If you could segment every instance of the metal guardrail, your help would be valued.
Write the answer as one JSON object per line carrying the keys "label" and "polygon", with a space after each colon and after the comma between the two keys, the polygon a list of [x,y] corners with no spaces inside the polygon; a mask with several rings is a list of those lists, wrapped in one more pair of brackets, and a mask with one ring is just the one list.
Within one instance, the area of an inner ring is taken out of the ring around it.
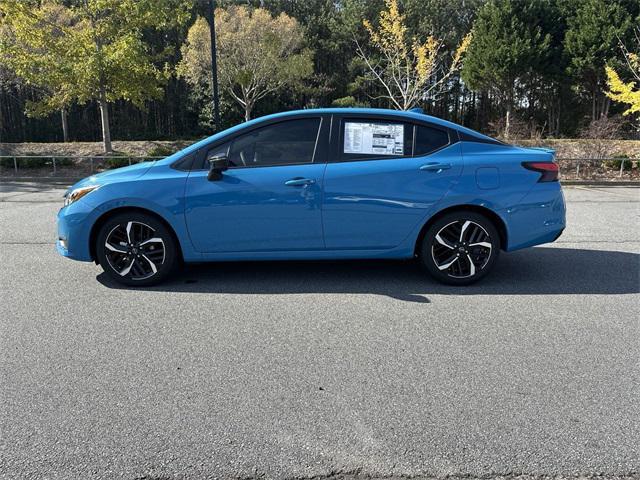
{"label": "metal guardrail", "polygon": [[[12,170],[16,175],[21,170],[31,170],[51,167],[54,177],[62,167],[69,167],[69,170],[76,169],[83,164],[88,163],[86,171],[90,173],[132,164],[166,158],[162,156],[106,156],[102,155],[94,156],[59,155],[0,155],[0,171],[7,169]],[[633,172],[633,176],[640,178],[640,158],[604,158],[600,159],[590,158],[557,158],[561,175],[567,178],[577,178],[603,175],[610,179],[612,174],[616,174],[621,179],[626,172]],[[30,162],[28,166],[20,167],[21,161]]]}
{"label": "metal guardrail", "polygon": [[[13,169],[16,174],[20,171],[20,160],[32,161],[28,167],[21,167],[25,170],[30,170],[38,168],[46,168],[51,166],[54,176],[61,166],[76,167],[80,164],[87,162],[91,174],[96,170],[96,166],[104,165],[110,162],[116,164],[106,169],[129,165],[146,161],[150,161],[165,158],[167,156],[87,156],[65,155],[0,155],[0,171],[5,168]],[[42,165],[37,161],[42,161]]]}
{"label": "metal guardrail", "polygon": [[587,176],[605,176],[610,178],[610,174],[617,173],[618,178],[622,178],[626,172],[640,178],[640,158],[628,158],[612,157],[610,158],[602,158],[598,159],[592,158],[557,158],[556,161],[560,168],[561,177],[573,177],[577,179]]}

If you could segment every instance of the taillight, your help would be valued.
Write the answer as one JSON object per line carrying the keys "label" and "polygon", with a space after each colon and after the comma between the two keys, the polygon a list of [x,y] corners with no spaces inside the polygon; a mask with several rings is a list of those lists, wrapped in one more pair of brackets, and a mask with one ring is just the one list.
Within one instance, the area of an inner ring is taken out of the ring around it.
{"label": "taillight", "polygon": [[551,182],[558,181],[559,171],[558,164],[554,162],[523,162],[522,165],[524,168],[540,173],[541,177],[539,178],[538,182]]}

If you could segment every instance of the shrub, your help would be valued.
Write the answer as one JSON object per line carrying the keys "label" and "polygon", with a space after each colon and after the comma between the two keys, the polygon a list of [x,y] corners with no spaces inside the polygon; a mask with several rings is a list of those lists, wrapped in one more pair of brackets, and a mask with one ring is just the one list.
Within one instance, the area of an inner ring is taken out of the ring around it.
{"label": "shrub", "polygon": [[0,167],[7,168],[14,168],[14,162],[13,158],[1,158],[0,161]]}
{"label": "shrub", "polygon": [[334,100],[331,105],[332,107],[341,108],[348,108],[355,107],[353,108],[362,107],[369,107],[370,105],[365,102],[361,102],[357,100],[352,96],[348,96],[340,98]]}
{"label": "shrub", "polygon": [[[41,157],[32,157],[24,158],[16,157],[17,161],[18,169],[28,169],[49,168],[53,168],[53,157],[43,156]],[[73,165],[73,160],[66,157],[55,157],[57,167],[64,166],[69,166]],[[2,158],[0,161],[0,166],[7,168],[14,168],[14,158]]]}
{"label": "shrub", "polygon": [[43,168],[52,166],[52,162],[51,158],[41,157],[37,157],[33,158],[26,158],[18,159],[18,168],[31,169]]}
{"label": "shrub", "polygon": [[616,158],[604,162],[604,166],[611,169],[615,170],[620,171],[623,162],[624,160],[624,164],[623,171],[630,171],[633,167],[634,161],[629,159],[627,155],[621,155]]}
{"label": "shrub", "polygon": [[[619,117],[604,117],[600,119],[592,121],[587,127],[580,132],[580,137],[584,139],[582,145],[584,158],[603,159],[611,157],[615,153],[616,143],[611,141],[619,138],[622,126],[622,122]],[[618,169],[620,166],[620,162],[618,162]]]}
{"label": "shrub", "polygon": [[[108,169],[114,169],[124,167],[130,164],[130,157],[112,157],[105,160],[105,167]],[[137,163],[135,160],[131,159],[131,164]]]}
{"label": "shrub", "polygon": [[149,151],[148,151],[147,155],[151,157],[165,157],[173,154],[176,150],[173,148],[163,145],[160,144],[155,146]]}
{"label": "shrub", "polygon": [[74,161],[72,158],[62,157],[55,157],[57,166],[72,166],[74,165]]}

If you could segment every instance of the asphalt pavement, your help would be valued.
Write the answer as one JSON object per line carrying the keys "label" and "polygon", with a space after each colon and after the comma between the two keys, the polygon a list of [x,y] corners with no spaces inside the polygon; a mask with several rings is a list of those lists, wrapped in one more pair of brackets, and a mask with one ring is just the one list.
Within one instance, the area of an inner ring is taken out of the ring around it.
{"label": "asphalt pavement", "polygon": [[170,282],[150,289],[120,288],[108,281],[96,265],[62,259],[55,251],[55,215],[62,202],[60,187],[4,182],[0,188],[0,478],[85,479],[321,478],[420,477],[640,477],[640,188],[567,187],[568,228],[557,243],[502,255],[495,271],[478,285],[460,289],[436,284],[411,262],[288,262],[208,264],[190,267]]}

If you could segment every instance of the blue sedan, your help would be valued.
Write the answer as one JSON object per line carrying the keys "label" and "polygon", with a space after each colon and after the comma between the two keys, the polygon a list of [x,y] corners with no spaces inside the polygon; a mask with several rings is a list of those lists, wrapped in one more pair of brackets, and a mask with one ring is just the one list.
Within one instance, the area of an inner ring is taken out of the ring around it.
{"label": "blue sedan", "polygon": [[294,259],[417,259],[436,280],[453,285],[469,285],[486,275],[494,266],[501,250],[511,251],[556,240],[565,228],[565,206],[553,150],[513,147],[466,128],[421,113],[371,109],[320,109],[289,112],[267,116],[230,128],[157,162],[146,162],[88,177],[70,188],[58,216],[58,252],[67,258],[98,263],[112,279],[127,285],[151,285],[166,279],[181,262]]}

